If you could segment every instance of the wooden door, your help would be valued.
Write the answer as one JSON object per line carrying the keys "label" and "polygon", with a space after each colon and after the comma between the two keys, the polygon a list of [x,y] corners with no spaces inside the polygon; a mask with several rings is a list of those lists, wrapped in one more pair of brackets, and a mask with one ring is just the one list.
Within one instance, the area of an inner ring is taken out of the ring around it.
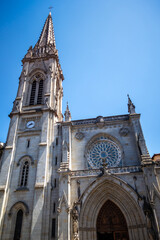
{"label": "wooden door", "polygon": [[129,240],[128,233],[128,231],[126,221],[123,214],[116,204],[115,206],[115,204],[112,201],[108,200],[102,207],[99,213],[97,220],[97,240]]}

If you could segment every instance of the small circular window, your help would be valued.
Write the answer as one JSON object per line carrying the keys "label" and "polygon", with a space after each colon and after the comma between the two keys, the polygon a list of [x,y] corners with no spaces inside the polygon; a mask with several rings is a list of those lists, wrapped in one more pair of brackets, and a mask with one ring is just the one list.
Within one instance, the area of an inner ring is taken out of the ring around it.
{"label": "small circular window", "polygon": [[104,136],[100,136],[95,139],[94,140],[89,146],[87,152],[87,159],[89,167],[94,168],[100,168],[104,163],[107,164],[108,167],[114,167],[118,166],[121,160],[121,151],[116,143]]}

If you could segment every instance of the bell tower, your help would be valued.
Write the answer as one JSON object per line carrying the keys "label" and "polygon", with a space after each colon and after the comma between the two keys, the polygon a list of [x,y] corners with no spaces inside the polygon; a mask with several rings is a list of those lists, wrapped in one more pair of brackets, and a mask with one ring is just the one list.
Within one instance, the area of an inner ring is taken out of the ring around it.
{"label": "bell tower", "polygon": [[54,112],[55,120],[62,121],[62,99],[63,91],[62,87],[63,75],[59,61],[58,52],[56,48],[52,17],[50,12],[47,18],[42,31],[39,39],[33,49],[31,46],[22,61],[23,67],[19,83],[19,87],[17,95],[11,115],[19,111],[21,112],[41,109],[42,110],[48,110]]}
{"label": "bell tower", "polygon": [[[59,61],[58,52],[56,48],[52,17],[49,13],[38,41],[34,47],[31,46],[22,61],[23,67],[19,80],[19,85],[17,94],[10,117],[11,119],[6,144],[2,158],[0,173],[0,185],[3,186],[0,203],[0,207],[1,211],[0,216],[0,238],[8,240],[12,238],[17,239],[21,234],[21,239],[48,239],[51,226],[50,215],[52,181],[52,175],[56,174],[56,170],[52,169],[54,152],[54,144],[58,142],[57,137],[57,122],[62,122],[62,101],[63,93],[62,82],[64,79]],[[22,229],[16,230],[16,219],[23,218]],[[18,209],[22,209],[19,214]]]}

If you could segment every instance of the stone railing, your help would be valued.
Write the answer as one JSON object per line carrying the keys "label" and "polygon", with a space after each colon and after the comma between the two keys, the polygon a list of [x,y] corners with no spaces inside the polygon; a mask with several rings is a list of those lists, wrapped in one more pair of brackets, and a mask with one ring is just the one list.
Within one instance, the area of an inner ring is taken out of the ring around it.
{"label": "stone railing", "polygon": [[[129,173],[140,172],[142,171],[141,166],[130,166],[126,167],[121,167],[109,168],[105,170],[103,170],[110,174],[116,174],[127,173],[125,174]],[[97,176],[102,173],[102,170],[98,169],[90,169],[88,170],[82,170],[72,171],[68,173],[72,176],[70,177],[82,177],[93,176]]]}

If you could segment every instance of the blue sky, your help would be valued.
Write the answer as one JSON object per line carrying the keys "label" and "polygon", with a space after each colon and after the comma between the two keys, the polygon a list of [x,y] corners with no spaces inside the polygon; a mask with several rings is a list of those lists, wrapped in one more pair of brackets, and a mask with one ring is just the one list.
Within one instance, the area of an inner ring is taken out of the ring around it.
{"label": "blue sky", "polygon": [[53,6],[52,14],[54,26],[57,47],[65,79],[63,83],[64,90],[63,113],[66,106],[68,100],[73,120],[78,119],[97,117],[98,115],[107,116],[123,114],[127,114],[127,94],[129,93],[132,100],[136,106],[136,112],[141,114],[141,123],[148,148],[151,155],[160,152],[159,136],[160,132],[160,112],[159,108],[160,98],[160,10],[160,1],[152,0],[84,0],[79,1],[75,0],[56,0],[52,1],[46,0],[22,0],[1,1],[0,30],[1,62],[1,78],[0,99],[1,105],[0,124],[0,141],[5,142],[9,125],[9,119],[8,115],[12,109],[12,103],[16,96],[19,78],[21,71],[21,61],[30,46],[35,44],[38,39],[43,26],[49,12],[48,6]]}

